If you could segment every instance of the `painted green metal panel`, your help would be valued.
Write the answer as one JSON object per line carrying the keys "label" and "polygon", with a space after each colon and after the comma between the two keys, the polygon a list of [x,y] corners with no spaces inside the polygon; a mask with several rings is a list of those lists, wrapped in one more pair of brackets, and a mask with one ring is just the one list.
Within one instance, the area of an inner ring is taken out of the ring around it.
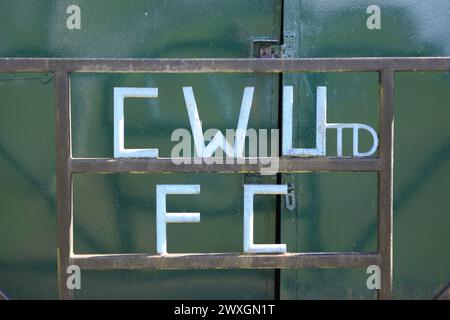
{"label": "painted green metal panel", "polygon": [[[450,280],[449,230],[450,222],[448,212],[450,205],[447,194],[450,173],[448,116],[450,75],[446,73],[397,73],[395,109],[396,115],[394,181],[394,298],[433,298]],[[307,1],[286,0],[285,5],[284,38],[289,54],[294,57],[422,56],[450,56],[450,3],[445,1],[333,1],[329,0]],[[282,240],[302,251],[331,250],[373,250],[376,246],[376,180],[365,174],[358,178],[353,174],[300,174],[296,175],[283,175],[283,181],[296,183],[297,206],[295,211],[282,210]],[[377,82],[371,74],[354,74],[346,76],[333,74],[317,75],[308,74],[298,76],[284,75],[283,83],[297,87],[300,112],[294,125],[298,146],[311,147],[315,141],[314,118],[315,90],[318,85],[328,85],[328,111],[331,117],[342,117],[345,122],[363,122],[377,128]],[[347,298],[354,299],[375,297],[373,292],[366,288],[367,270],[300,270],[281,272],[281,297],[288,299],[317,298]],[[381,10],[381,30],[369,30],[366,26],[367,6],[377,4]],[[328,136],[327,146],[330,155],[335,155],[335,137]],[[344,146],[350,147],[352,136],[344,134]]]}
{"label": "painted green metal panel", "polygon": [[[0,5],[0,19],[2,28],[0,30],[0,56],[7,57],[27,56],[32,57],[135,57],[139,58],[172,57],[249,57],[251,50],[250,44],[253,38],[275,38],[279,36],[281,13],[281,4],[277,0],[249,1],[240,1],[236,0],[224,2],[217,0],[208,1],[208,5],[187,0],[169,1],[145,0],[120,1],[116,0],[80,0],[76,1],[62,0],[31,1],[23,0],[13,1],[1,0]],[[69,16],[66,12],[67,7],[74,4],[79,5],[81,12],[81,30],[69,30],[66,26],[66,20]]]}
{"label": "painted green metal panel", "polygon": [[[168,210],[176,212],[197,211],[201,213],[201,224],[169,224],[168,231],[169,252],[242,252],[243,184],[255,178],[240,174],[178,174],[134,175],[125,174],[101,176],[77,176],[74,181],[75,253],[155,253],[156,230],[155,226],[156,184],[201,184],[201,196],[171,196],[168,201]],[[216,75],[90,75],[78,74],[71,77],[72,96],[73,152],[75,157],[112,157],[113,149],[112,124],[113,86],[159,87],[159,99],[130,99],[125,103],[126,135],[125,146],[131,148],[159,147],[160,157],[170,157],[172,149],[179,141],[171,141],[171,133],[179,127],[191,131],[181,87],[188,85],[193,87],[204,128],[216,128],[223,131],[236,127],[244,86],[256,86],[249,128],[276,128],[277,113],[273,111],[278,101],[275,90],[278,82],[276,76]],[[89,285],[75,294],[81,298],[112,297],[128,298],[129,284],[123,282],[123,277],[134,283],[139,283],[141,294],[133,293],[131,297],[163,298],[274,298],[274,276],[273,270],[253,270],[241,271],[223,270],[202,272],[196,271],[140,272],[141,278],[128,272],[89,272]],[[263,197],[256,206],[255,241],[273,243],[275,239],[275,218],[276,206],[275,197]],[[81,237],[85,233],[95,235],[96,243],[88,243]],[[188,294],[174,285],[174,277],[182,280]],[[276,177],[258,177],[255,181],[276,183]],[[123,283],[123,288],[110,289],[116,283]],[[105,275],[111,275],[109,285],[105,285]],[[98,194],[98,200],[92,201],[92,193]]]}
{"label": "painted green metal panel", "polygon": [[55,191],[55,141],[53,78],[50,74],[0,74],[0,288],[9,298],[32,298],[51,299],[56,298],[56,226]]}
{"label": "painted green metal panel", "polygon": [[[253,39],[280,39],[281,1],[209,1],[208,5],[190,1],[94,1],[77,1],[81,8],[81,30],[66,29],[67,7],[72,1],[0,1],[0,57],[251,57]],[[44,74],[0,74],[0,289],[13,298],[56,298],[56,246],[54,105],[52,76]],[[394,298],[430,298],[450,281],[448,193],[450,168],[448,73],[397,74],[394,197]],[[169,226],[169,250],[174,252],[193,251],[240,251],[242,240],[242,185],[247,182],[275,183],[277,178],[232,174],[207,174],[145,175],[116,174],[112,175],[80,175],[75,177],[75,251],[86,253],[154,252],[154,231],[155,183],[201,183],[201,196],[169,196],[169,210],[199,210],[202,214],[202,224]],[[256,86],[254,109],[250,118],[250,128],[278,128],[278,76],[258,75],[132,75],[78,74],[71,76],[74,155],[82,157],[112,157],[112,87],[117,86],[156,86],[160,88],[160,99],[140,99],[126,101],[126,145],[132,147],[159,147],[161,155],[168,156],[173,145],[169,134],[176,128],[190,129],[180,86],[193,86],[205,128],[235,128],[244,85]],[[284,0],[284,36],[288,55],[301,57],[405,56],[450,56],[450,5],[444,1],[379,0],[382,20],[381,30],[368,30],[366,9],[373,1]],[[370,173],[306,174],[282,174],[282,182],[295,183],[296,207],[291,212],[281,200],[281,236],[289,251],[325,251],[374,250],[376,246],[376,176]],[[193,270],[189,271],[91,271],[83,273],[82,291],[76,293],[77,298],[271,298],[277,295],[274,271]],[[294,86],[299,108],[294,125],[296,146],[310,147],[314,144],[315,89],[319,84],[328,86],[328,109],[330,121],[359,122],[377,127],[377,78],[372,72],[371,73],[283,75],[283,82]],[[284,299],[324,298],[375,298],[375,292],[366,289],[366,270],[296,270],[281,272],[280,295]],[[256,209],[256,241],[274,242],[276,197],[260,197]],[[335,155],[335,136],[331,131],[328,137],[328,155]],[[344,153],[349,154],[351,136],[344,133]],[[363,149],[371,143],[369,137],[362,137]]]}
{"label": "painted green metal panel", "polygon": [[[281,3],[275,0],[257,1],[209,1],[208,5],[190,1],[88,1],[0,1],[0,57],[251,57],[253,39],[279,39],[281,23]],[[1,143],[12,147],[1,154],[2,189],[0,205],[1,218],[0,265],[0,288],[12,298],[56,298],[56,226],[54,178],[55,173],[53,84],[51,78],[41,85],[41,80],[0,81]],[[155,183],[199,183],[202,189],[201,196],[169,196],[168,209],[200,210],[202,217],[202,224],[168,226],[169,250],[179,252],[242,251],[242,189],[247,181],[274,182],[274,177],[254,177],[240,174],[226,175],[179,174],[143,175],[76,175],[74,182],[75,252],[155,252]],[[126,103],[126,146],[147,145],[160,147],[160,154],[168,156],[173,145],[170,135],[174,128],[190,128],[181,89],[182,85],[193,86],[204,127],[222,129],[236,127],[244,86],[255,85],[256,89],[250,127],[257,129],[278,127],[278,76],[232,75],[89,75],[71,75],[73,142],[74,156],[95,157],[112,156],[112,95],[114,86],[159,86],[160,98],[132,100]],[[274,270],[242,270],[192,271],[83,272],[82,289],[75,298],[252,298],[269,299],[275,296]],[[256,207],[256,241],[273,242],[275,237],[275,197],[263,197]],[[81,30],[66,29],[67,8],[72,3],[81,7]]]}

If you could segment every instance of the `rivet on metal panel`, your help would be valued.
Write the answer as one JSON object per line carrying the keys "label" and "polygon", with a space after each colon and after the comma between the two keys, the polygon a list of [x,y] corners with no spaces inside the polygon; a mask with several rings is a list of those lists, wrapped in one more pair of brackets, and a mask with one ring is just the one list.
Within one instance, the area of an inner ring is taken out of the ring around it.
{"label": "rivet on metal panel", "polygon": [[286,31],[282,34],[284,34],[284,40],[283,51],[281,57],[284,58],[293,58],[295,57],[296,47],[295,43],[296,37],[296,33],[292,31]]}
{"label": "rivet on metal panel", "polygon": [[300,17],[299,13],[301,12],[301,1],[295,0],[283,0],[283,44],[285,45],[285,49],[284,53],[282,57],[287,59],[296,58],[300,56],[299,48],[300,46],[299,40],[300,30]]}

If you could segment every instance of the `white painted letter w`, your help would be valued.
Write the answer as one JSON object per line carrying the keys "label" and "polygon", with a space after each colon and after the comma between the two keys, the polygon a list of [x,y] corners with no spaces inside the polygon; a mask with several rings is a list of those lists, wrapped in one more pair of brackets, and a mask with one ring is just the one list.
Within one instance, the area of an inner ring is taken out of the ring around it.
{"label": "white painted letter w", "polygon": [[245,87],[242,100],[240,113],[236,132],[235,136],[234,147],[230,146],[227,140],[220,130],[218,131],[211,140],[209,144],[205,145],[204,135],[201,122],[198,111],[197,106],[192,87],[183,87],[183,92],[194,140],[195,149],[198,156],[203,158],[212,157],[212,156],[220,146],[224,150],[227,156],[233,158],[233,157],[240,158],[244,157],[244,150],[246,134],[251,108],[253,97],[254,87]]}

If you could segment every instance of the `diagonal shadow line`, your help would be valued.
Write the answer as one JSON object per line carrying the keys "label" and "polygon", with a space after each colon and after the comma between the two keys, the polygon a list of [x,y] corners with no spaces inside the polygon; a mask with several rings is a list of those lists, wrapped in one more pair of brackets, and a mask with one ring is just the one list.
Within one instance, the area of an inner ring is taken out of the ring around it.
{"label": "diagonal shadow line", "polygon": [[[43,196],[48,205],[51,209],[52,213],[56,211],[55,196],[36,179],[12,154],[8,152],[4,145],[0,142],[0,154],[19,175],[25,178],[26,181]],[[77,231],[77,235],[99,252],[102,252],[103,247],[95,238],[91,237],[87,231],[80,225],[74,222],[74,227]]]}
{"label": "diagonal shadow line", "polygon": [[4,293],[3,294],[1,290],[0,293],[0,300],[9,300],[9,299]]}
{"label": "diagonal shadow line", "polygon": [[435,295],[433,299],[436,300],[450,300],[450,283],[448,283],[439,291],[437,295]]}
{"label": "diagonal shadow line", "polygon": [[[398,194],[398,196],[393,198],[393,218],[397,218],[401,208],[406,206],[414,197],[418,193],[422,190],[427,183],[429,183],[431,179],[441,166],[443,166],[450,157],[450,140],[448,143],[441,145],[439,149],[431,154],[431,155],[420,167],[417,174],[412,178]],[[360,243],[360,248],[364,248],[373,237],[376,237],[378,221],[367,226],[358,238],[359,239],[356,243]]]}
{"label": "diagonal shadow line", "polygon": [[[118,233],[118,238],[121,245],[121,250],[124,252],[132,252],[136,247],[136,241],[134,241],[133,233],[130,228],[128,228],[130,221],[125,221],[124,211],[119,208],[123,202],[123,198],[119,196],[116,202],[113,206],[114,210],[114,214],[116,218],[116,229]],[[112,177],[110,191],[114,194],[121,195],[120,188],[120,184],[117,179],[120,176],[116,175]],[[110,115],[107,111],[102,114],[104,115],[101,119],[102,126],[106,128],[110,125]],[[103,98],[108,96],[108,91],[111,89],[108,83],[103,83]],[[118,77],[117,81],[121,83],[124,77],[123,75]],[[106,103],[101,104],[106,106]]]}

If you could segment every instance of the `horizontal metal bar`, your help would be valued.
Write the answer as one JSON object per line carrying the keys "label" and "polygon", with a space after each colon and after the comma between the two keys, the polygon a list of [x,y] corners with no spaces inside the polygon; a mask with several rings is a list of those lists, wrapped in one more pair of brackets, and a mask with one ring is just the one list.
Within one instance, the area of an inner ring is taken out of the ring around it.
{"label": "horizontal metal bar", "polygon": [[294,268],[362,268],[372,265],[378,265],[380,262],[380,255],[369,253],[351,253],[289,253],[276,255],[260,254],[251,254],[245,255],[238,253],[225,253],[185,254],[152,255],[138,254],[90,255],[75,255],[71,257],[71,263],[77,265],[82,269],[99,270],[130,269],[255,269]]}
{"label": "horizontal metal bar", "polygon": [[312,58],[278,59],[244,58],[230,59],[182,59],[135,59],[113,58],[6,58],[0,58],[0,72],[51,72],[55,71],[76,72],[101,72],[114,73],[125,72],[140,73],[147,72],[156,73],[160,72],[167,73],[177,73],[181,72],[192,73],[239,72],[248,73],[312,72],[340,72],[363,71],[444,71],[450,69],[450,57],[365,57],[363,58]]}
{"label": "horizontal metal bar", "polygon": [[255,159],[253,164],[247,157],[244,164],[240,164],[233,162],[227,164],[225,158],[222,164],[213,163],[211,158],[203,159],[202,163],[195,163],[195,159],[188,159],[190,163],[180,164],[176,164],[171,158],[145,159],[141,158],[127,159],[84,159],[78,158],[70,160],[70,172],[75,173],[84,174],[95,173],[177,173],[183,172],[188,173],[255,173],[268,172],[270,165],[277,172],[304,172],[308,171],[323,172],[332,172],[336,171],[349,172],[376,172],[381,170],[381,161],[377,159],[363,158],[359,159],[351,158],[302,158],[284,157],[282,158],[259,158]]}

